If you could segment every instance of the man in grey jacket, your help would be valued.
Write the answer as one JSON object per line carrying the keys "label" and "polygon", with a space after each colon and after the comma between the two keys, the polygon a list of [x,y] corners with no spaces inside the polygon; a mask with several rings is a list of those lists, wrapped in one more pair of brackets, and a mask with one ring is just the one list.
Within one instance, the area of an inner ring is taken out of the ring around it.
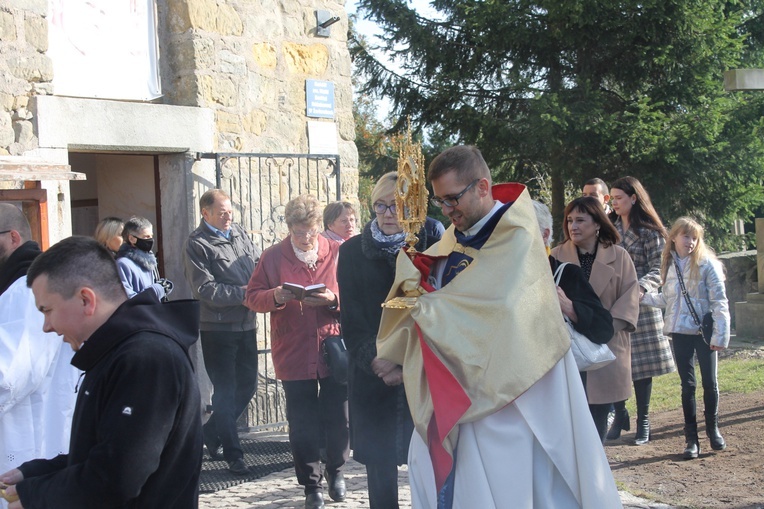
{"label": "man in grey jacket", "polygon": [[204,427],[204,442],[212,459],[221,459],[219,448],[223,449],[222,457],[228,462],[229,470],[236,475],[245,475],[250,472],[243,460],[243,455],[238,436],[236,422],[255,393],[258,371],[258,364],[255,314],[243,304],[246,288],[260,255],[260,250],[255,246],[242,227],[233,223],[233,212],[230,198],[223,190],[213,189],[204,193],[200,199],[202,222],[189,236],[184,251],[184,271],[194,296],[201,301],[200,333],[205,366],[214,388],[212,403],[213,415]]}

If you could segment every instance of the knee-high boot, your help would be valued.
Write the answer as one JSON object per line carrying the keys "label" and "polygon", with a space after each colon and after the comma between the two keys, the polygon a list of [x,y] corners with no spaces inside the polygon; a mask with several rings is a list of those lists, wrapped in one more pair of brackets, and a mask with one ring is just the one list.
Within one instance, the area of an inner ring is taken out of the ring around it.
{"label": "knee-high boot", "polygon": [[687,460],[696,459],[700,452],[697,424],[696,410],[696,406],[694,394],[683,390],[682,397],[682,402],[685,425],[684,431],[686,442],[685,448],[683,454],[683,458]]}
{"label": "knee-high boot", "polygon": [[639,405],[637,408],[637,417],[635,443],[637,445],[643,445],[649,442],[650,438],[649,406],[650,405]]}
{"label": "knee-high boot", "polygon": [[650,437],[649,409],[652,384],[652,378],[646,378],[634,382],[635,394],[637,406],[637,418],[635,442],[636,445],[643,445],[649,442]]}
{"label": "knee-high boot", "polygon": [[726,449],[726,443],[719,430],[718,425],[718,392],[704,390],[705,421],[706,427],[706,433],[710,441],[712,449],[718,451]]}
{"label": "knee-high boot", "polygon": [[607,433],[606,438],[608,440],[615,440],[620,438],[622,430],[630,431],[630,418],[629,413],[625,405],[625,401],[624,401],[614,403],[615,411],[614,419]]}

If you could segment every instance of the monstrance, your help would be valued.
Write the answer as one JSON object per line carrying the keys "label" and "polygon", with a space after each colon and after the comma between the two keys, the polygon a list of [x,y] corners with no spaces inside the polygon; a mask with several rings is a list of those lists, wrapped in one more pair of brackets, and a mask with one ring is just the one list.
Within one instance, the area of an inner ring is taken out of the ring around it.
{"label": "monstrance", "polygon": [[[412,142],[410,121],[409,121],[406,133],[399,137],[399,152],[397,172],[397,183],[395,197],[397,216],[398,221],[406,233],[407,253],[412,260],[416,253],[415,246],[419,240],[418,235],[425,223],[427,215],[428,192],[426,186],[423,157],[420,143]],[[395,297],[383,303],[383,307],[401,309],[409,308],[413,306],[421,292],[412,291],[410,295]]]}

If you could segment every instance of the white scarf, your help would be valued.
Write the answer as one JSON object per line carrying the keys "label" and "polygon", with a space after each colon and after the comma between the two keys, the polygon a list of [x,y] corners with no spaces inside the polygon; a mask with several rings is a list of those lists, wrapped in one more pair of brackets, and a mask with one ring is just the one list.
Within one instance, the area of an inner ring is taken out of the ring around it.
{"label": "white scarf", "polygon": [[318,251],[319,243],[317,237],[313,249],[308,251],[304,251],[295,245],[293,238],[290,235],[290,241],[292,245],[294,253],[297,259],[306,264],[308,268],[315,271],[318,257]]}

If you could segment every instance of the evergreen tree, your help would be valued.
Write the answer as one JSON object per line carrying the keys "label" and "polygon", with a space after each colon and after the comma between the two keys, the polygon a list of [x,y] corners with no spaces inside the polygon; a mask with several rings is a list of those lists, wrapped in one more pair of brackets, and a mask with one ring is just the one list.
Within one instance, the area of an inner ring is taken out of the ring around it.
{"label": "evergreen tree", "polygon": [[401,0],[360,0],[359,6],[386,34],[379,48],[397,67],[376,59],[368,42],[351,38],[351,52],[365,91],[391,99],[399,129],[407,116],[421,128],[431,129],[437,139],[478,145],[498,180],[515,180],[527,183],[536,190],[539,177],[550,178],[553,214],[559,221],[566,198],[565,191],[578,193],[584,180],[597,176],[609,181],[628,174],[642,180],[667,223],[679,215],[692,214],[706,224],[716,247],[726,247],[733,218],[748,217],[763,200],[764,146],[763,133],[764,93],[731,94],[724,91],[722,73],[731,67],[764,65],[762,3],[757,1],[675,0],[434,0],[431,5],[440,13],[437,19],[425,19]]}

